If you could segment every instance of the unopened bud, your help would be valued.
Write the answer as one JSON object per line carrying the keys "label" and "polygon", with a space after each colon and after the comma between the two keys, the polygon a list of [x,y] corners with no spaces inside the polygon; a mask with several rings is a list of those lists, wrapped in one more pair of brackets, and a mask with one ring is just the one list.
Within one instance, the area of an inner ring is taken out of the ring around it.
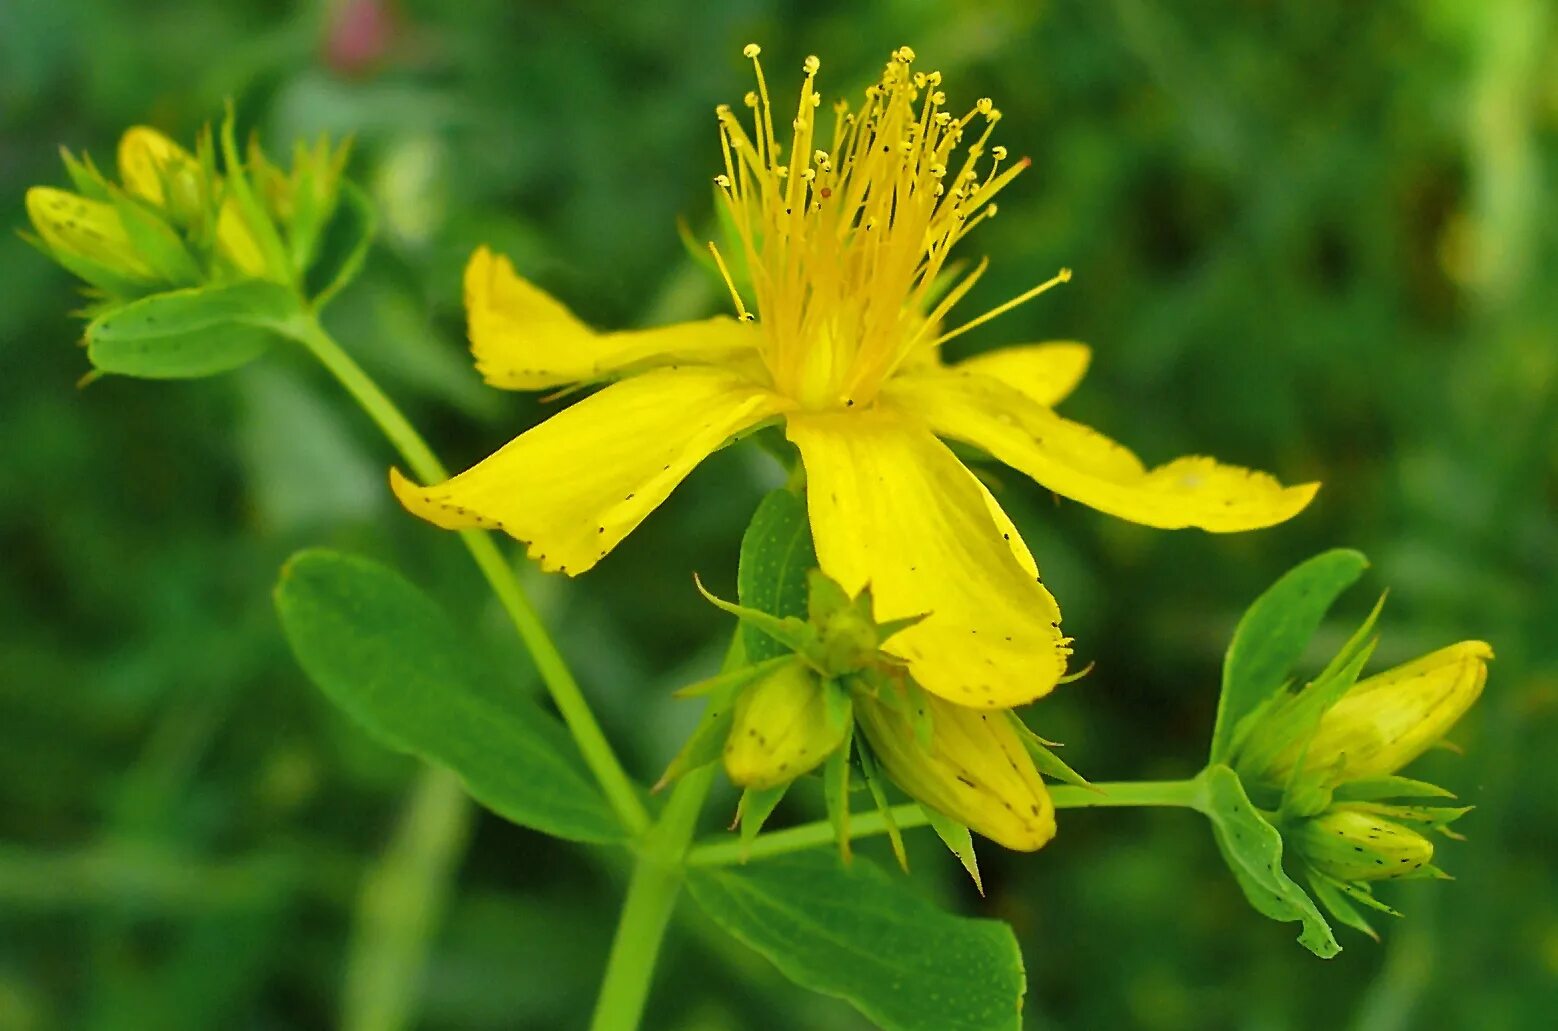
{"label": "unopened bud", "polygon": [[1494,655],[1484,641],[1464,641],[1356,683],[1323,717],[1306,751],[1298,741],[1278,756],[1264,776],[1276,782],[1284,781],[1302,755],[1306,770],[1336,768],[1330,779],[1332,783],[1393,774],[1441,739],[1479,697],[1486,679],[1486,664]]}
{"label": "unopened bud", "polygon": [[1416,873],[1432,861],[1433,843],[1412,829],[1369,812],[1340,805],[1318,817],[1301,822],[1291,836],[1292,845],[1309,863],[1322,873],[1343,881],[1369,881],[1405,877]]}
{"label": "unopened bud", "polygon": [[834,721],[829,716],[825,694],[826,689],[819,676],[799,661],[786,663],[745,690],[736,701],[730,733],[723,752],[725,769],[733,784],[749,788],[769,788],[786,783],[816,767],[841,744],[848,727],[847,720]]}
{"label": "unopened bud", "polygon": [[1022,851],[1034,851],[1049,841],[1055,833],[1054,806],[1029,754],[1004,711],[967,709],[920,691],[917,703],[928,707],[932,733],[927,746],[908,715],[880,701],[867,698],[856,700],[857,719],[872,749],[889,776],[911,797],[1006,847]]}

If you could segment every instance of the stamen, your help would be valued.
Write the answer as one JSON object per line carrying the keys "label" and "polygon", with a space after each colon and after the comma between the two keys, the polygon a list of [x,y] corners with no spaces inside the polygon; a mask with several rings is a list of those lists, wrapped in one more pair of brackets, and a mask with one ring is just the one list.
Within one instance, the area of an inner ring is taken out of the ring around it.
{"label": "stamen", "polygon": [[715,261],[722,278],[729,291],[741,321],[752,321],[753,317],[747,310],[726,264],[717,246],[710,240],[708,247]]}
{"label": "stamen", "polygon": [[1062,268],[1054,277],[953,330],[937,338],[933,343],[938,346],[1021,305],[1058,285],[1069,282],[1073,275],[1069,268]]}

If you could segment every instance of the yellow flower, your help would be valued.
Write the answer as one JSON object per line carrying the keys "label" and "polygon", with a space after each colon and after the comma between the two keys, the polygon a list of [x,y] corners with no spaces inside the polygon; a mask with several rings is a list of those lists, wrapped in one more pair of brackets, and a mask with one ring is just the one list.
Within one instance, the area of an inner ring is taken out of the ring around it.
{"label": "yellow flower", "polygon": [[[983,263],[944,292],[948,254],[961,237],[995,212],[994,198],[1028,164],[988,141],[1001,113],[986,99],[959,115],[948,108],[939,73],[915,73],[909,48],[897,50],[857,112],[838,104],[828,132],[818,122],[817,59],[808,57],[794,117],[775,109],[753,47],[758,89],[747,97],[750,127],[726,106],[717,109],[725,169],[715,178],[740,244],[736,260],[753,298],[749,307],[723,254],[714,250],[738,315],[640,331],[597,333],[483,247],[473,255],[464,277],[470,336],[477,367],[493,386],[530,390],[619,378],[446,483],[421,488],[392,473],[396,493],[409,510],[445,528],[499,528],[521,540],[544,569],[575,574],[588,570],[645,518],[704,457],[736,435],[779,417],[804,462],[813,535],[821,568],[853,595],[869,584],[879,622],[930,613],[887,645],[926,690],[963,705],[1002,709],[1049,692],[1064,671],[1069,642],[1059,630],[1059,611],[1015,529],[987,490],[938,437],[973,444],[1063,495],[1146,525],[1236,531],[1280,523],[1305,507],[1317,486],[1285,488],[1267,475],[1188,457],[1148,471],[1130,451],[1051,410],[1082,376],[1088,351],[1077,344],[1030,344],[944,367],[939,345],[1064,280],[1066,273],[949,332],[941,323],[982,273]],[[794,127],[787,148],[775,136],[775,121]]]}
{"label": "yellow flower", "polygon": [[1324,714],[1306,750],[1297,741],[1278,757],[1264,776],[1275,783],[1284,783],[1302,753],[1306,770],[1327,770],[1330,783],[1394,774],[1440,740],[1480,696],[1487,676],[1486,663],[1494,657],[1491,647],[1483,641],[1466,641],[1440,650],[1356,683]]}

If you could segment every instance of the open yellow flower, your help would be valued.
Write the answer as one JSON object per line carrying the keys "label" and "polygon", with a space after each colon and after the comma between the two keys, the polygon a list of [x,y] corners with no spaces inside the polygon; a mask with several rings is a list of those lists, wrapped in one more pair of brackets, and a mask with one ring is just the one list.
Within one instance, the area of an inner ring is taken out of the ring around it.
{"label": "open yellow flower", "polygon": [[[939,73],[915,73],[909,48],[896,51],[857,112],[838,104],[829,135],[819,135],[816,58],[807,58],[795,115],[777,114],[752,45],[758,89],[746,97],[751,131],[728,106],[717,109],[725,170],[715,177],[741,245],[736,258],[754,300],[749,307],[723,254],[714,250],[739,315],[641,331],[596,333],[485,248],[473,255],[464,279],[471,343],[478,369],[493,386],[529,390],[618,378],[446,483],[421,488],[392,473],[395,491],[409,510],[443,527],[496,527],[523,541],[545,569],[575,574],[590,568],[642,521],[703,458],[735,435],[779,417],[804,462],[812,531],[821,568],[853,595],[870,584],[879,622],[930,613],[887,645],[926,690],[961,705],[990,708],[1022,704],[1048,692],[1062,675],[1069,650],[1055,601],[1041,584],[1032,558],[995,500],[938,437],[974,444],[1061,494],[1145,525],[1237,531],[1280,523],[1306,506],[1316,486],[1285,488],[1267,475],[1189,457],[1149,470],[1127,449],[1051,411],[1082,376],[1088,351],[1077,344],[1029,344],[947,367],[938,358],[940,344],[1065,280],[1066,272],[954,330],[942,331],[943,320],[983,273],[982,263],[946,290],[947,255],[963,235],[995,212],[994,199],[1026,165],[987,143],[1000,114],[986,98],[960,116],[948,109]],[[787,148],[775,137],[775,119],[794,127]]]}

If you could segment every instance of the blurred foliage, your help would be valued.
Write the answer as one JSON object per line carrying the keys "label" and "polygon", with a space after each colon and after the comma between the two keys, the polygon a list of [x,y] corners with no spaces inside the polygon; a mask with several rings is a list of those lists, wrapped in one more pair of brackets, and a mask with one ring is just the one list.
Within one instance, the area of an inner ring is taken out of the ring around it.
{"label": "blurred foliage", "polygon": [[[675,220],[707,233],[717,152],[712,106],[747,90],[740,45],[760,40],[773,73],[819,53],[825,93],[862,88],[891,47],[910,41],[955,99],[994,95],[1006,114],[1000,140],[1036,160],[973,243],[994,259],[970,313],[1071,265],[1074,282],[959,342],[959,349],[1054,337],[1091,341],[1095,369],[1067,409],[1158,459],[1194,450],[1326,485],[1313,509],[1287,526],[1237,537],[1144,530],[1050,498],[1025,480],[991,468],[1095,672],[1041,704],[1033,721],[1090,777],[1189,776],[1205,759],[1222,650],[1241,607],[1295,560],[1337,544],[1360,548],[1376,562],[1367,584],[1392,590],[1378,668],[1463,637],[1485,637],[1499,652],[1485,699],[1456,734],[1466,756],[1431,755],[1418,771],[1478,805],[1440,856],[1456,883],[1386,889],[1407,919],[1321,963],[1247,908],[1193,813],[1074,812],[1036,857],[985,851],[985,900],[934,847],[916,849],[916,877],[947,904],[1013,921],[1025,946],[1032,1027],[1530,1028],[1548,1021],[1558,967],[1558,766],[1544,760],[1558,740],[1558,18],[1543,0],[1303,6],[1244,0],[1166,8],[1139,0],[880,5],[470,2],[225,3],[10,0],[0,7],[0,222],[20,227],[25,186],[61,182],[59,145],[109,159],[120,130],[142,121],[186,139],[230,97],[276,152],[321,130],[356,136],[352,173],[382,206],[385,235],[365,275],[330,311],[333,329],[413,412],[452,466],[471,462],[541,415],[539,402],[482,388],[463,355],[457,275],[473,245],[487,241],[602,326],[627,326],[718,310],[721,291],[681,250]],[[284,555],[304,544],[336,545],[391,560],[484,630],[518,686],[534,678],[451,539],[400,515],[382,484],[389,451],[316,369],[285,352],[217,381],[166,385],[107,379],[82,390],[72,284],[14,234],[0,243],[0,1021],[3,1028],[329,1027],[337,1013],[358,880],[390,835],[414,769],[356,733],[303,679],[279,634],[267,590]],[[697,714],[667,690],[712,668],[728,629],[694,594],[688,571],[729,595],[740,531],[774,472],[749,448],[711,460],[596,573],[532,586],[634,771],[652,780]],[[585,867],[581,851],[481,815],[432,953],[420,1027],[571,1027],[593,996],[621,886],[620,871]],[[757,956],[727,946],[693,913],[672,937],[652,1003],[652,1028],[861,1027],[844,1006],[794,990]],[[1330,652],[1363,613],[1354,599],[1319,636]],[[779,817],[820,808],[820,792],[797,791]]]}

